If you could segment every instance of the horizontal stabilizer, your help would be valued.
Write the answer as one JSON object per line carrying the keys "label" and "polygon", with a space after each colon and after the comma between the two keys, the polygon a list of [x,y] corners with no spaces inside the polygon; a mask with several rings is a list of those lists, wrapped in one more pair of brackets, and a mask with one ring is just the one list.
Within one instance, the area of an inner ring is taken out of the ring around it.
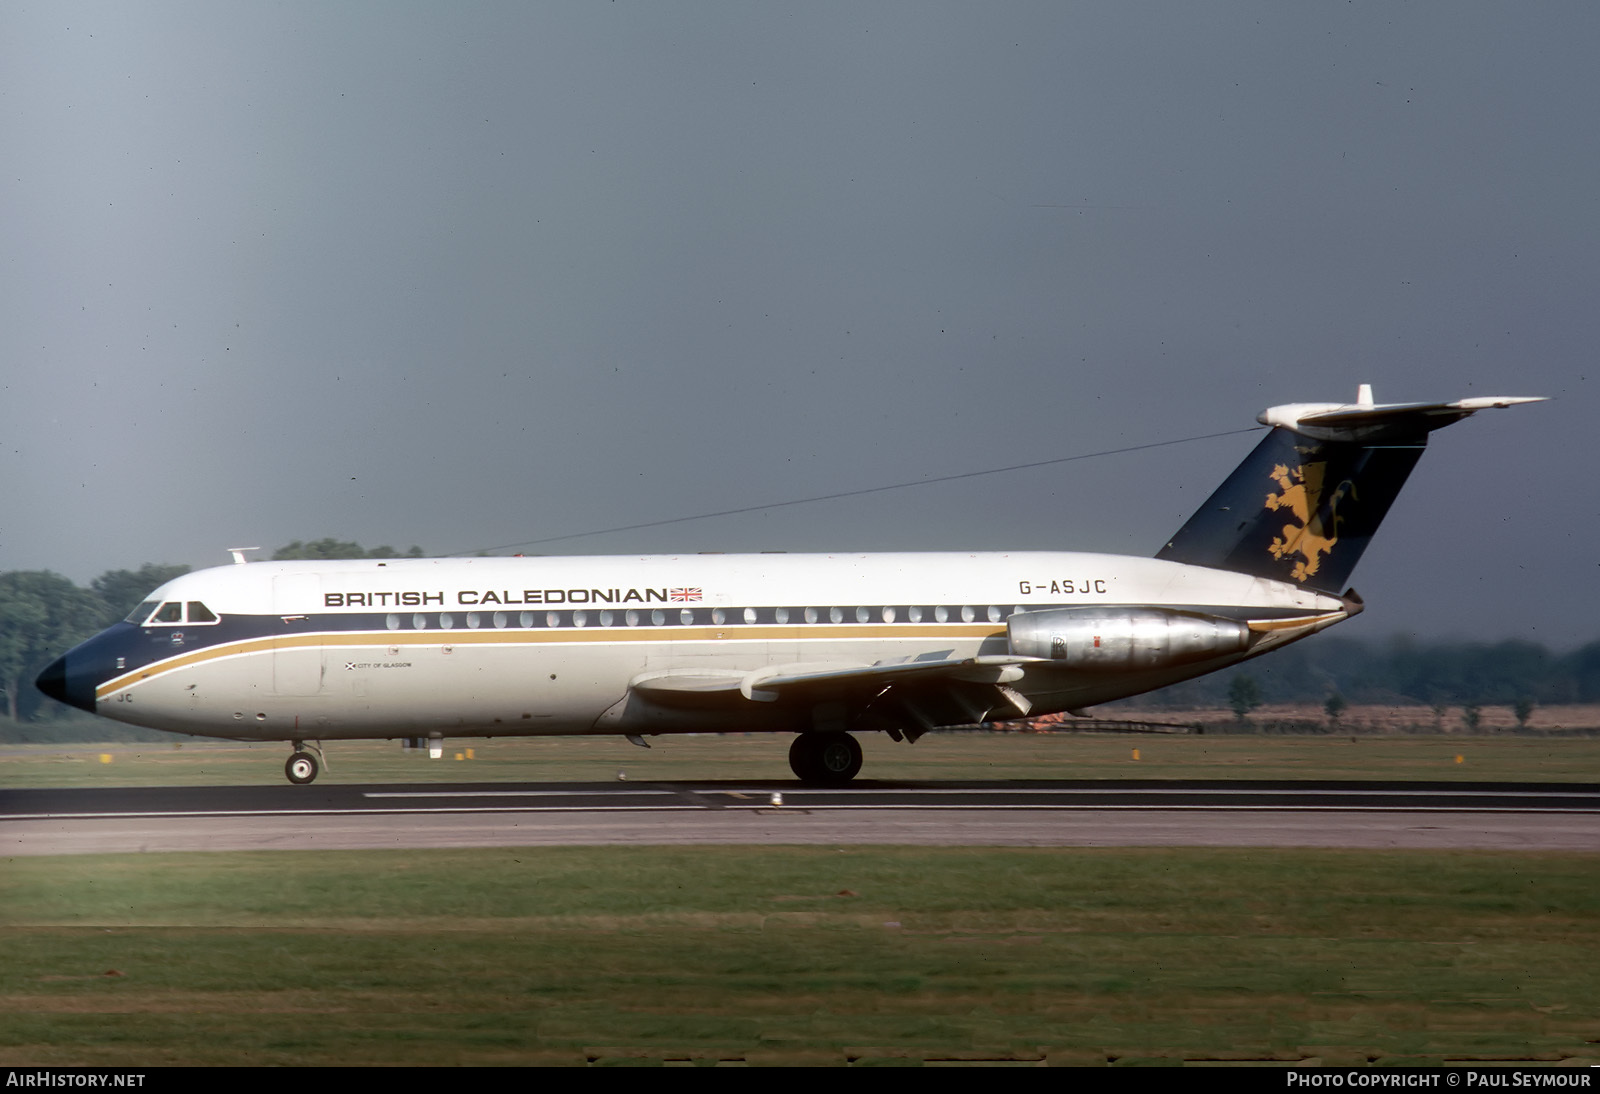
{"label": "horizontal stabilizer", "polygon": [[1412,437],[1444,427],[1482,410],[1545,401],[1545,397],[1475,397],[1450,402],[1378,404],[1371,403],[1371,388],[1363,384],[1361,394],[1367,400],[1346,404],[1318,403],[1282,405],[1264,410],[1256,419],[1264,425],[1283,427],[1320,440],[1351,441],[1375,441],[1400,437]]}

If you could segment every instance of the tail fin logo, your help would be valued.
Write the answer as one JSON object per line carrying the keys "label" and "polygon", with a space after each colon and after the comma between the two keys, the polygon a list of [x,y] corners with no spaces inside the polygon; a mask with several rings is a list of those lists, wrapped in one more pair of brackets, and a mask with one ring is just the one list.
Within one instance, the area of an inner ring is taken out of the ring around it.
{"label": "tail fin logo", "polygon": [[1337,514],[1338,505],[1347,497],[1355,498],[1354,482],[1345,479],[1326,497],[1326,462],[1313,462],[1292,469],[1281,464],[1274,467],[1271,477],[1277,482],[1280,492],[1267,495],[1265,505],[1267,511],[1287,510],[1300,523],[1284,525],[1281,538],[1274,538],[1268,549],[1274,558],[1280,560],[1299,555],[1291,572],[1295,580],[1304,582],[1317,573],[1324,555],[1330,555],[1338,540],[1338,529],[1342,519]]}

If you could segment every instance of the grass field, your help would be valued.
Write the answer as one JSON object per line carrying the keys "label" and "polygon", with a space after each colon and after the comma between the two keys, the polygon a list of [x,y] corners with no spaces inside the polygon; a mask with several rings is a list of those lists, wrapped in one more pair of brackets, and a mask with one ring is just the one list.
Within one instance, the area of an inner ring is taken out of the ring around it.
{"label": "grass field", "polygon": [[1082,1064],[1262,1060],[1355,1064],[1468,1060],[1599,1061],[1600,855],[1541,855],[1042,849],[618,848],[111,856],[8,860],[0,907],[9,956],[0,968],[0,1065],[175,1064],[877,1063],[991,1061]]}
{"label": "grass field", "polygon": [[[0,969],[0,1065],[323,1064],[764,1064],[1321,1062],[1331,1064],[1520,1060],[1600,1062],[1600,854],[1549,854],[1112,849],[722,847],[68,856],[0,859],[0,921],[9,945]],[[1600,740],[1526,737],[971,735],[934,735],[909,748],[869,740],[867,778],[908,780],[1042,778],[1320,778],[1595,782]],[[648,751],[609,739],[451,742],[442,762],[382,743],[331,744],[327,781],[787,779],[786,737],[662,738]],[[279,783],[284,746],[179,743],[0,747],[0,788],[24,786]]]}
{"label": "grass field", "polygon": [[[1480,736],[1351,736],[1040,734],[951,733],[930,735],[908,747],[875,734],[863,741],[867,759],[860,778],[891,781],[1040,779],[1353,779],[1572,782],[1600,782],[1600,737]],[[446,741],[445,759],[431,762],[423,752],[404,753],[396,742],[330,742],[322,780],[340,783],[474,781],[574,781],[715,779],[790,780],[787,735],[660,737],[644,750],[617,738],[549,738]],[[168,742],[95,745],[0,745],[0,790],[10,787],[281,784],[288,747],[283,744],[243,744],[176,738]]]}

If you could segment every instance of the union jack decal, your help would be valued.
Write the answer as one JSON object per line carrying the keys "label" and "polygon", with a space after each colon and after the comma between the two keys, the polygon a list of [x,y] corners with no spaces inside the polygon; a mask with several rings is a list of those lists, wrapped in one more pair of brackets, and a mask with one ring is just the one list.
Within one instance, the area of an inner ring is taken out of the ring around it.
{"label": "union jack decal", "polygon": [[692,587],[690,588],[670,588],[669,597],[672,602],[698,602],[702,600],[702,587]]}

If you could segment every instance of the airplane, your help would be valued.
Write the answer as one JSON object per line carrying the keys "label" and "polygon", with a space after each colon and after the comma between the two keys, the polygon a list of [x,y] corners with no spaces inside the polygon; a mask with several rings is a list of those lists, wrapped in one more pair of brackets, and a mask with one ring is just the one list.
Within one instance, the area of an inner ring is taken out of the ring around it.
{"label": "airplane", "polygon": [[1271,431],[1153,558],[1049,552],[512,557],[246,562],[185,574],[161,586],[123,620],[65,653],[41,672],[36,686],[60,702],[127,723],[198,736],[291,743],[288,781],[308,785],[320,772],[323,741],[396,738],[440,756],[444,738],[610,734],[644,745],[646,736],[693,732],[791,732],[790,767],[804,784],[844,785],[862,768],[861,732],[912,743],[934,729],[1087,708],[1156,689],[1260,656],[1345,620],[1364,608],[1348,577],[1435,430],[1483,410],[1543,400],[1530,397],[1479,397],[1439,403],[1376,404],[1366,383],[1353,403],[1305,403],[1271,407],[1257,417]]}

